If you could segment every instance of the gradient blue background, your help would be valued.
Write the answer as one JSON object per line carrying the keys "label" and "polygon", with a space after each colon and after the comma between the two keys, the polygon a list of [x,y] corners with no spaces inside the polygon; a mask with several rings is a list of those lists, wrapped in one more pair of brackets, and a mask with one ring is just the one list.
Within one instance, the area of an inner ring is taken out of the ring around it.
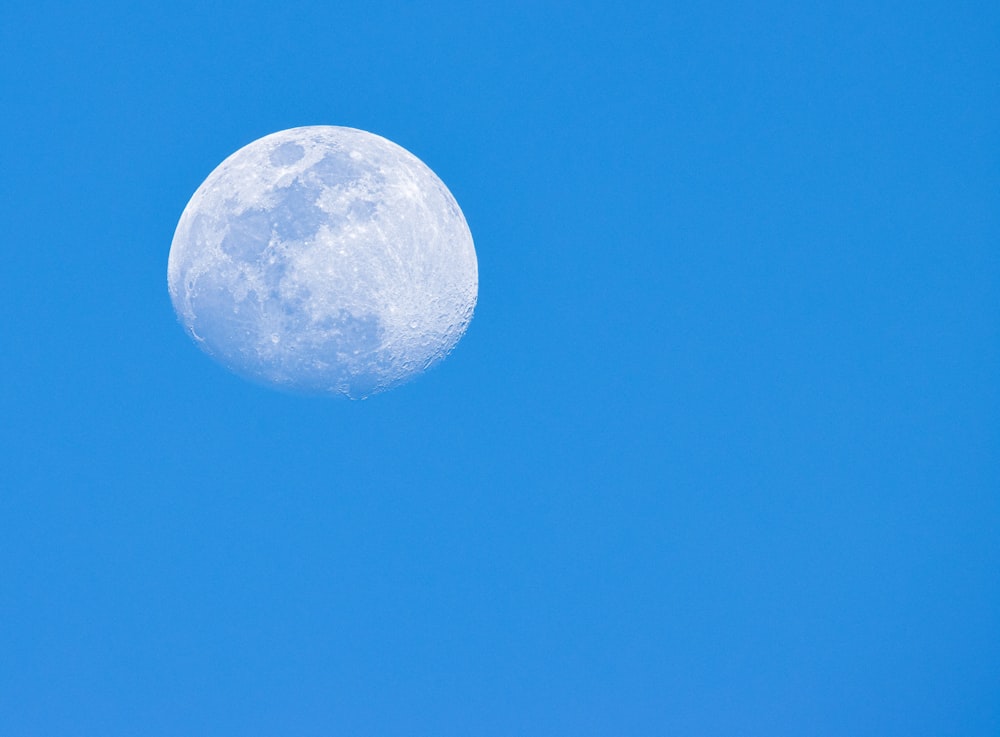
{"label": "gradient blue background", "polygon": [[[995,2],[471,3],[15,3],[0,10],[0,211],[3,227],[0,346],[0,735],[7,737],[501,736],[832,735],[996,737],[1000,730],[1000,7]],[[179,214],[199,183],[225,156],[261,135],[306,123],[346,125],[374,131],[412,150],[444,179],[463,208],[478,246],[481,300],[468,333],[449,360],[414,383],[358,404],[285,396],[237,380],[200,353],[176,323],[166,289],[166,256]]]}

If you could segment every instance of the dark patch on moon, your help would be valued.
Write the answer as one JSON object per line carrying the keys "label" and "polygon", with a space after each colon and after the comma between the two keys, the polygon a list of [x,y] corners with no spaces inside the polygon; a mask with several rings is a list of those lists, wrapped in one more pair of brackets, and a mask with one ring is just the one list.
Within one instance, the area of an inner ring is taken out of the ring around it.
{"label": "dark patch on moon", "polygon": [[268,211],[273,223],[274,230],[281,240],[301,240],[313,237],[319,229],[321,224],[330,217],[315,205],[319,192],[316,188],[298,181],[281,191],[279,203]]}
{"label": "dark patch on moon", "polygon": [[228,220],[228,229],[221,243],[222,250],[236,261],[247,262],[255,262],[269,245],[271,231],[270,216],[262,210],[249,210]]}
{"label": "dark patch on moon", "polygon": [[256,263],[267,248],[273,235],[282,241],[306,240],[315,236],[324,221],[328,221],[332,218],[315,205],[319,193],[315,187],[297,181],[280,192],[277,204],[269,210],[252,209],[228,219],[228,230],[221,243],[221,249],[235,260],[247,263]]}
{"label": "dark patch on moon", "polygon": [[346,151],[330,151],[307,171],[314,176],[326,186],[345,186],[353,183],[363,176],[364,170],[350,156]]}
{"label": "dark patch on moon", "polygon": [[304,155],[304,148],[300,145],[294,142],[285,142],[274,148],[269,155],[269,160],[272,165],[277,166],[289,166],[301,160]]}

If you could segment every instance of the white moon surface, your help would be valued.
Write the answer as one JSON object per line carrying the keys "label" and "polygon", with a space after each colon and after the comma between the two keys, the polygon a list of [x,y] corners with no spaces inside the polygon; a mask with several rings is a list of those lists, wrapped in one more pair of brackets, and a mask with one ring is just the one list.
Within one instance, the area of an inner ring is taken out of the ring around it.
{"label": "white moon surface", "polygon": [[457,202],[441,180],[412,153],[378,135],[346,127],[312,126],[279,131],[248,144],[222,162],[195,192],[180,218],[169,253],[168,287],[176,313],[189,334],[203,350],[236,373],[255,381],[298,392],[361,398],[397,386],[444,358],[461,338],[471,319],[478,295],[478,265],[471,233]]}

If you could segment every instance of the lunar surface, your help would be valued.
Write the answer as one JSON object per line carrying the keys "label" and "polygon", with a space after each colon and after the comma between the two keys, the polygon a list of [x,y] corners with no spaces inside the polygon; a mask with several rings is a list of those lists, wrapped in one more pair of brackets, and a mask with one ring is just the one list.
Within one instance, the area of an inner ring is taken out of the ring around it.
{"label": "lunar surface", "polygon": [[422,162],[400,146],[371,133],[345,127],[315,126],[281,131],[252,142],[223,161],[196,191],[179,220],[168,259],[168,287],[177,316],[192,338],[207,353],[245,378],[297,392],[361,398],[397,386],[444,358],[463,335],[472,317],[478,294],[477,261],[471,234],[460,208],[442,181]]}

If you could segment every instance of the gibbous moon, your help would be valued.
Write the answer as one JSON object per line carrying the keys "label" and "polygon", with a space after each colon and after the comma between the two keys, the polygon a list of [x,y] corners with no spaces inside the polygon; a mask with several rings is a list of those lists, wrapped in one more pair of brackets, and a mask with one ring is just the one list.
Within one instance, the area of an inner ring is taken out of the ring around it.
{"label": "gibbous moon", "polygon": [[252,142],[223,161],[199,187],[184,210],[173,238],[168,261],[168,287],[178,318],[200,348],[234,372],[252,380],[291,391],[361,398],[399,385],[444,358],[463,335],[471,319],[478,295],[477,261],[471,233],[458,204],[441,180],[420,160],[400,146],[372,133],[346,127],[312,126],[281,131]]}

